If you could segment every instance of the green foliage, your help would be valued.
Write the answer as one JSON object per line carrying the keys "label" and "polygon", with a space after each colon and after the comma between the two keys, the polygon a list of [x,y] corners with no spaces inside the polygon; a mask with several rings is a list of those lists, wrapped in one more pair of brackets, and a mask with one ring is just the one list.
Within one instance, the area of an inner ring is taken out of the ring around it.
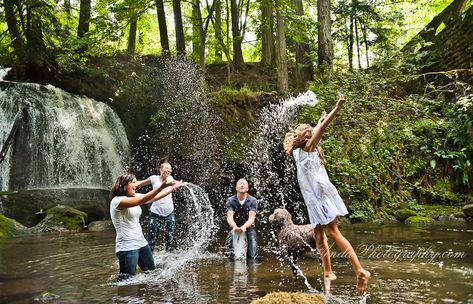
{"label": "green foliage", "polygon": [[408,218],[407,218],[405,222],[407,224],[429,224],[433,222],[433,219],[428,217],[417,216],[413,216]]}

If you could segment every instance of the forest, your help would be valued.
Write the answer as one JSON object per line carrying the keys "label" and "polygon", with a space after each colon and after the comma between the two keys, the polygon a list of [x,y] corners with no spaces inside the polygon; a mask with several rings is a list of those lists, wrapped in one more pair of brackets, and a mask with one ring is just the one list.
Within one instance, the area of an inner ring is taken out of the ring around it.
{"label": "forest", "polygon": [[[334,125],[328,129],[323,145],[326,152],[327,167],[333,181],[348,204],[351,221],[394,217],[399,210],[429,216],[458,213],[463,205],[473,203],[473,94],[471,90],[473,78],[473,12],[471,0],[257,0],[154,0],[2,0],[0,7],[0,66],[11,68],[6,80],[52,84],[72,93],[83,94],[109,104],[119,115],[126,127],[128,137],[134,148],[133,155],[141,161],[132,169],[144,175],[150,164],[142,164],[143,152],[136,147],[144,145],[156,155],[169,154],[180,160],[187,177],[196,178],[194,148],[186,143],[200,141],[196,134],[182,139],[182,134],[169,130],[178,125],[185,125],[190,117],[182,112],[189,104],[183,100],[198,91],[193,110],[198,115],[202,102],[220,117],[217,125],[220,130],[210,142],[216,146],[211,159],[224,158],[226,164],[214,164],[221,167],[230,166],[243,170],[243,151],[251,142],[251,130],[257,128],[257,111],[281,99],[311,89],[321,102],[317,106],[303,108],[298,117],[299,122],[316,123],[322,110],[332,108],[337,91],[343,92],[349,101]],[[189,92],[176,99],[157,94],[166,85],[160,77],[163,68],[173,71],[168,62],[182,62],[194,68],[182,77],[202,79],[202,83],[184,84]],[[201,130],[206,123],[196,115],[197,119],[187,127],[191,130]],[[214,185],[219,176],[211,176]],[[439,212],[436,205],[444,206]]]}

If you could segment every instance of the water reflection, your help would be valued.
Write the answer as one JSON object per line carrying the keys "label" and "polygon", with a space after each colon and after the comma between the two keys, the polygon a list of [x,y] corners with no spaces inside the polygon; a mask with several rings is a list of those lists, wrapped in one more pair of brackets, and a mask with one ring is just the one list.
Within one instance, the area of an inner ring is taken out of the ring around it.
{"label": "water reflection", "polygon": [[[308,292],[303,280],[293,281],[291,271],[286,262],[278,259],[269,246],[269,238],[261,237],[262,263],[258,265],[237,261],[230,264],[222,253],[208,252],[197,255],[177,268],[179,260],[185,258],[185,252],[175,252],[171,254],[161,251],[155,253],[157,270],[150,273],[141,273],[124,285],[110,285],[117,272],[116,258],[113,253],[114,232],[101,233],[84,233],[69,235],[56,235],[6,240],[0,240],[0,303],[31,303],[32,299],[46,290],[59,296],[56,303],[247,303],[272,291]],[[425,250],[432,246],[431,250],[438,253],[465,252],[463,257],[439,256],[431,260],[418,256],[414,258],[400,257],[396,259],[379,256],[361,256],[362,261],[371,272],[368,303],[469,303],[473,301],[473,242],[471,237],[472,225],[435,225],[417,229],[402,224],[390,225],[363,224],[343,226],[343,233],[352,236],[353,243],[359,246],[377,244],[379,252],[398,249],[414,252]],[[358,303],[364,299],[355,295],[355,279],[350,265],[344,257],[335,255],[332,261],[338,278],[332,285],[330,303]],[[322,271],[315,256],[304,256],[298,264],[312,287],[319,288]],[[221,245],[224,235],[213,241]]]}

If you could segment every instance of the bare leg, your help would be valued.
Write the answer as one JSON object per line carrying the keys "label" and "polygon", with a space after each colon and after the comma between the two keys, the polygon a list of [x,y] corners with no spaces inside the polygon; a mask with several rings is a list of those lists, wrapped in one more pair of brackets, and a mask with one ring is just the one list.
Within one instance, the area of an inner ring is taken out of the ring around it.
{"label": "bare leg", "polygon": [[350,262],[353,268],[356,275],[357,280],[356,287],[358,295],[361,295],[366,291],[369,278],[370,278],[370,273],[363,268],[352,246],[348,240],[343,236],[339,230],[337,224],[335,219],[326,226],[329,235],[333,240],[339,249],[346,255]]}
{"label": "bare leg", "polygon": [[333,272],[331,266],[330,253],[327,238],[325,234],[322,226],[318,225],[314,230],[314,234],[318,250],[322,260],[322,264],[324,275],[324,293],[326,294],[330,293],[331,281],[335,280],[336,276]]}

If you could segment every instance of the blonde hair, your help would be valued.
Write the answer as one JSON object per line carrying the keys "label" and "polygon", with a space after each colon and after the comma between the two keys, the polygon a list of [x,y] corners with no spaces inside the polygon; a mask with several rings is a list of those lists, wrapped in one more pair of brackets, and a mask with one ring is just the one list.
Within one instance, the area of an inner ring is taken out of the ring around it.
{"label": "blonde hair", "polygon": [[[303,148],[308,140],[312,137],[312,133],[313,127],[308,124],[300,124],[295,128],[287,133],[286,132],[285,138],[283,144],[285,152],[290,155],[292,151],[298,148]],[[300,128],[302,129],[300,133],[296,136],[295,134],[295,130],[299,128]]]}

